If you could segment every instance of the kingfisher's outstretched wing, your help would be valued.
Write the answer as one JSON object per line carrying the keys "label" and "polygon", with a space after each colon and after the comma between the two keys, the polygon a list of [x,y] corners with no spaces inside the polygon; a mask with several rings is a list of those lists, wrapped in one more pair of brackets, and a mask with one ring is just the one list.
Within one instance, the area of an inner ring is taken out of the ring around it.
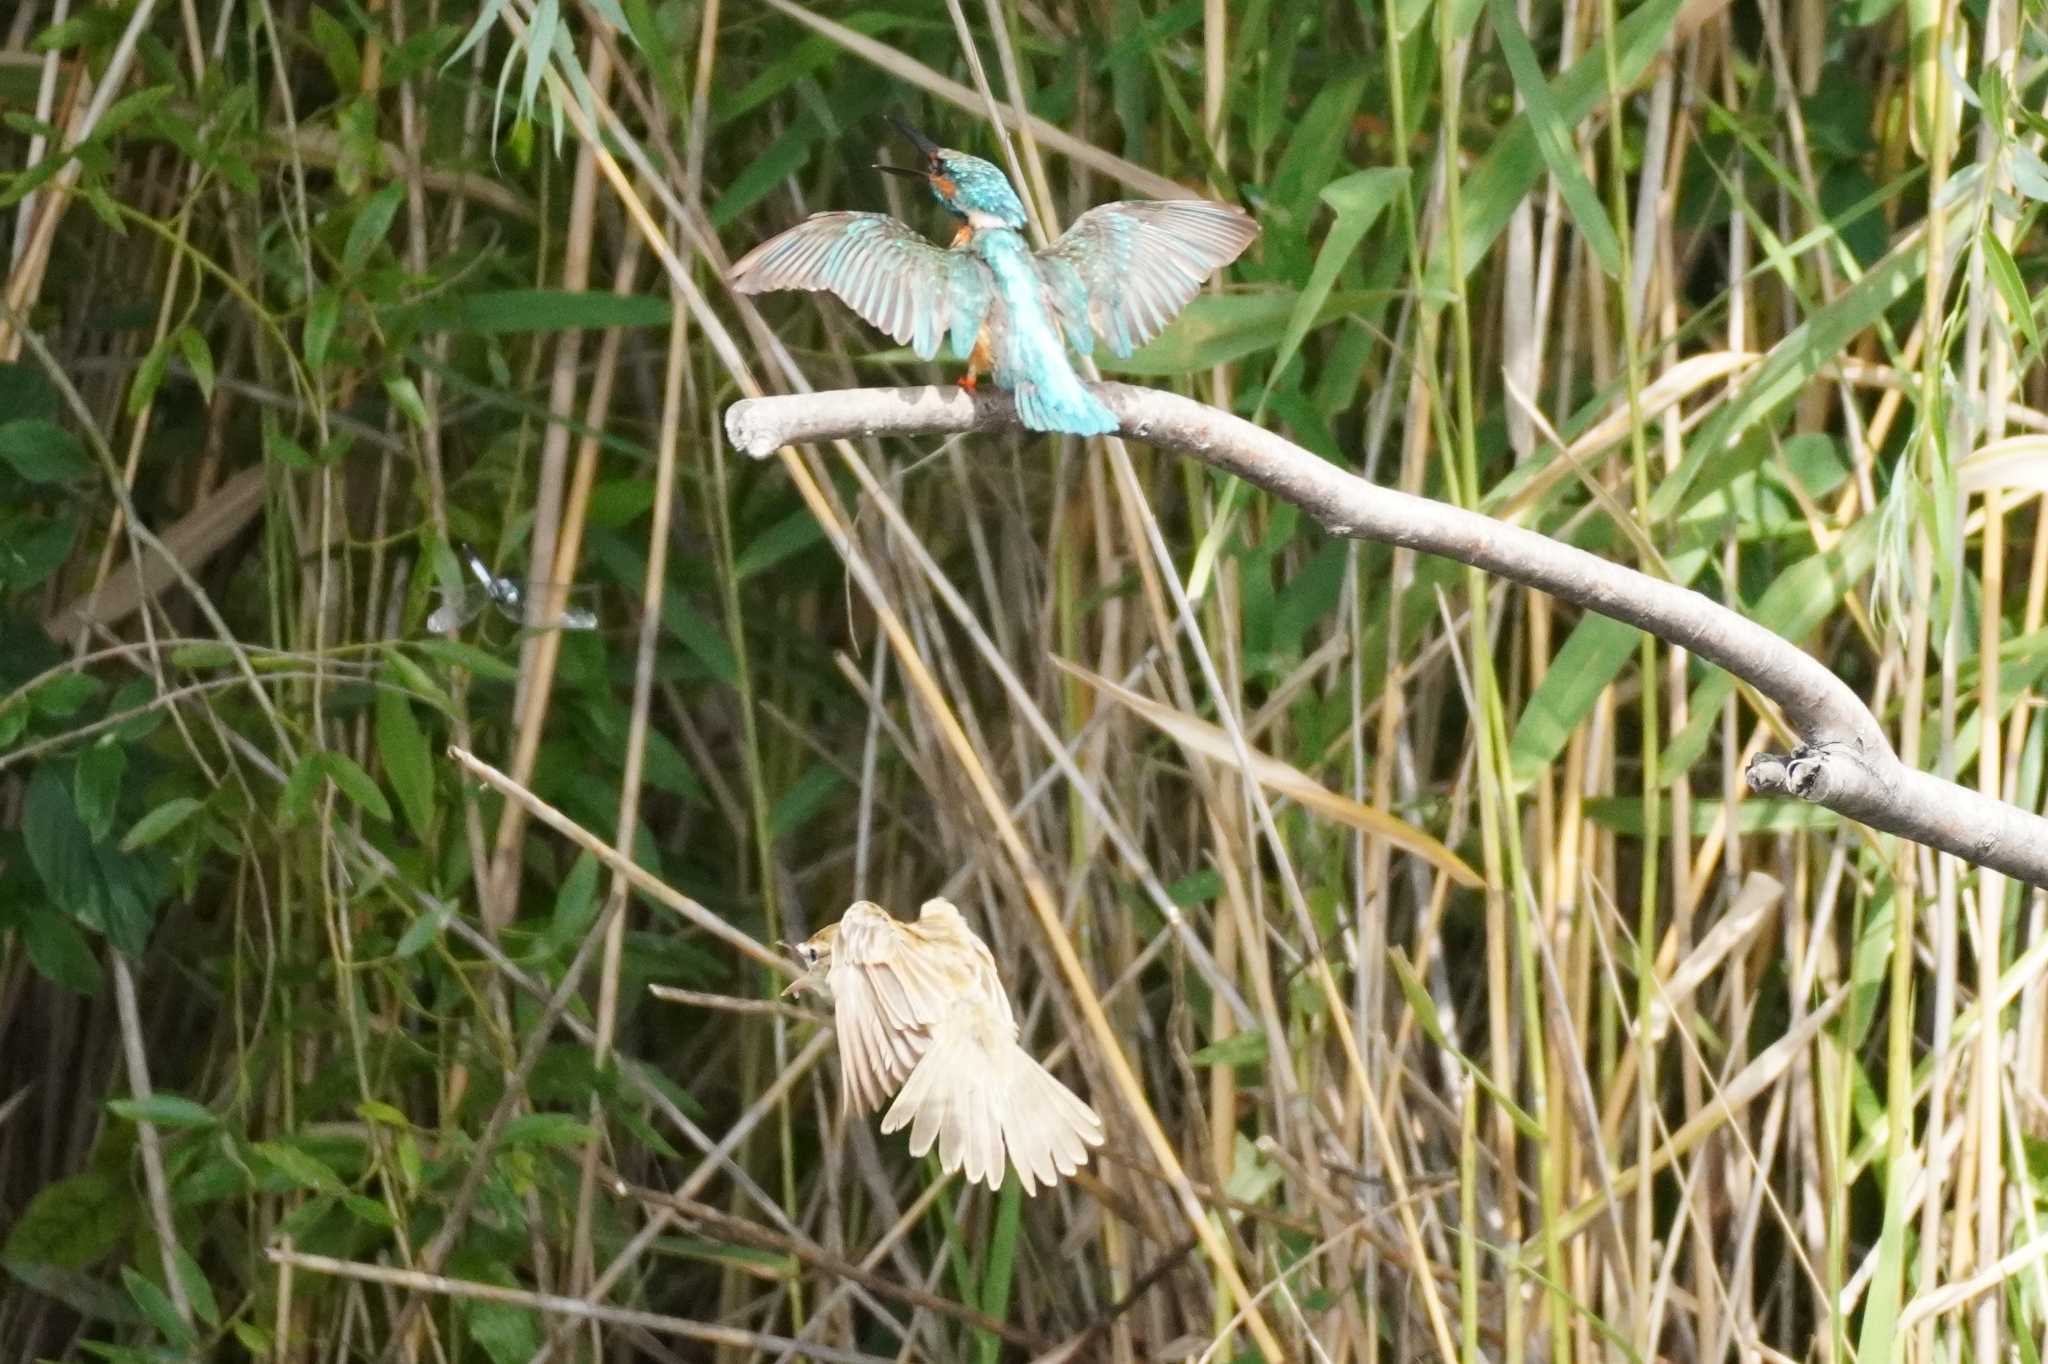
{"label": "kingfisher's outstretched wing", "polygon": [[814,215],[753,249],[730,270],[732,286],[744,293],[790,290],[833,292],[867,321],[928,360],[936,356],[941,340],[948,340],[954,358],[965,358],[972,348],[988,310],[993,285],[987,266],[968,252],[941,249],[887,215],[859,212],[828,212]]}
{"label": "kingfisher's outstretched wing", "polygon": [[1121,358],[1158,334],[1194,296],[1211,273],[1235,259],[1257,236],[1260,228],[1251,217],[1235,207],[1206,200],[1177,201],[1126,201],[1101,206],[1081,215],[1057,241],[1036,256],[1039,270],[1071,343],[1084,354],[1092,349],[1091,329]]}

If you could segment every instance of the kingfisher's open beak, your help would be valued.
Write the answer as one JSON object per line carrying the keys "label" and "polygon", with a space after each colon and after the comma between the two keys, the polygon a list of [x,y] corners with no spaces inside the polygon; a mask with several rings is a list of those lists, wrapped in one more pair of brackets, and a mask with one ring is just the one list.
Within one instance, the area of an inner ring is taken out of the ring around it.
{"label": "kingfisher's open beak", "polygon": [[876,163],[871,167],[876,170],[897,175],[929,181],[931,177],[931,172],[884,163]]}
{"label": "kingfisher's open beak", "polygon": [[915,147],[920,154],[928,159],[933,157],[941,150],[937,144],[908,122],[892,112],[885,115],[890,124]]}

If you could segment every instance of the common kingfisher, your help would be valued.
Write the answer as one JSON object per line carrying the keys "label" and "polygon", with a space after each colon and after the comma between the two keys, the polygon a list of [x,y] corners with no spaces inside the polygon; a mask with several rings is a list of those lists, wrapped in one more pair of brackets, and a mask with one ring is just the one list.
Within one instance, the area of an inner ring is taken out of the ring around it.
{"label": "common kingfisher", "polygon": [[1068,344],[1086,356],[1097,333],[1115,356],[1125,357],[1165,328],[1213,272],[1234,260],[1260,232],[1255,220],[1235,207],[1204,200],[1116,202],[1084,212],[1048,249],[1034,253],[1025,240],[1026,210],[1003,173],[988,161],[938,145],[893,114],[889,120],[922,153],[924,169],[877,164],[876,170],[923,179],[960,227],[949,248],[940,248],[889,215],[861,212],[820,212],[756,247],[731,269],[732,287],[749,294],[778,290],[831,291],[870,323],[930,361],[943,341],[969,368],[960,385],[971,390],[982,371],[1013,395],[1020,420],[1032,430],[1090,435],[1115,431],[1118,419],[1080,380],[1065,351]]}

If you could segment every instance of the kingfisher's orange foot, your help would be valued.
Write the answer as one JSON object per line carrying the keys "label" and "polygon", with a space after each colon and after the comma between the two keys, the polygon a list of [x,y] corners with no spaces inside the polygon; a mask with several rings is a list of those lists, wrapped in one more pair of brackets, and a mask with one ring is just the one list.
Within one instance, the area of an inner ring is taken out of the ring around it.
{"label": "kingfisher's orange foot", "polygon": [[964,375],[957,381],[958,387],[967,392],[972,393],[976,392],[978,387],[978,378],[973,374],[969,373]]}

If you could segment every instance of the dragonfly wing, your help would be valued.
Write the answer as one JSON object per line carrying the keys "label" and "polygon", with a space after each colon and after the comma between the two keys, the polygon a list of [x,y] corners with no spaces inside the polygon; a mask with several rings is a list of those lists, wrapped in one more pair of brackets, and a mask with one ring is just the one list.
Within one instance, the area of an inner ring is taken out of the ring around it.
{"label": "dragonfly wing", "polygon": [[568,606],[550,613],[542,603],[533,603],[515,609],[500,606],[501,614],[525,627],[540,630],[591,630],[596,628],[597,618],[594,611],[586,607]]}
{"label": "dragonfly wing", "polygon": [[993,289],[985,264],[967,252],[941,249],[887,215],[855,212],[819,213],[756,247],[731,268],[730,281],[738,291],[751,294],[776,290],[830,291],[866,320],[929,361],[945,341],[956,358],[965,358],[978,335]]}
{"label": "dragonfly wing", "polygon": [[424,627],[429,634],[444,634],[451,630],[461,628],[475,618],[486,599],[480,589],[456,590],[435,586],[432,590],[438,597],[440,602],[426,620]]}
{"label": "dragonfly wing", "polygon": [[1165,328],[1213,272],[1237,258],[1259,233],[1257,222],[1236,207],[1205,200],[1129,201],[1100,206],[1080,216],[1056,242],[1037,255],[1038,270],[1072,343],[1086,353],[1091,329],[1118,357],[1126,357]]}

